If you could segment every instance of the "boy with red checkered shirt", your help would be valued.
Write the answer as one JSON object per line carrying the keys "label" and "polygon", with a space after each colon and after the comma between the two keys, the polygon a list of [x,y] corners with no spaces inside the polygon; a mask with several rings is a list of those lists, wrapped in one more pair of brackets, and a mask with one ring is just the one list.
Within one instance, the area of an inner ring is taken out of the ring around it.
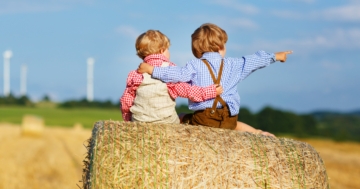
{"label": "boy with red checkered shirt", "polygon": [[[120,100],[123,119],[125,121],[134,121],[156,123],[180,123],[179,118],[175,110],[176,103],[174,99],[180,96],[181,97],[188,98],[195,102],[199,102],[211,99],[222,93],[222,87],[218,85],[212,85],[205,87],[192,86],[188,83],[181,82],[179,83],[164,83],[160,80],[154,79],[148,74],[140,74],[136,70],[129,73],[126,83],[126,88],[123,95]],[[135,46],[137,51],[137,55],[147,63],[155,67],[175,66],[174,63],[169,62],[170,54],[168,49],[170,45],[170,40],[163,34],[159,31],[155,30],[148,30],[137,38]]]}

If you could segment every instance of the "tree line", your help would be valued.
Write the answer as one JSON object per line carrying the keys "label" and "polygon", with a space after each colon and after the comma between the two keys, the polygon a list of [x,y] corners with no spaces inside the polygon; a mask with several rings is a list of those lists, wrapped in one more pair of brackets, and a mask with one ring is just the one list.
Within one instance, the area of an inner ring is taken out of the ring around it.
{"label": "tree line", "polygon": [[[304,114],[299,114],[289,111],[277,109],[270,107],[265,107],[257,112],[251,112],[247,107],[242,107],[239,111],[238,120],[248,124],[255,128],[270,132],[279,135],[290,135],[298,137],[321,137],[330,138],[339,141],[356,141],[360,142],[360,110],[356,112],[343,113],[335,112],[328,112],[324,111],[320,112],[315,112]],[[100,101],[95,100],[90,102],[85,98],[78,100],[70,100],[58,103],[57,104],[58,108],[95,108],[120,109],[120,102],[114,103],[110,100]],[[9,106],[15,105],[18,106],[34,107],[35,103],[30,100],[27,96],[16,97],[11,94],[9,96],[5,97],[0,96],[0,105]],[[185,104],[176,107],[176,111],[179,113],[191,112]],[[46,94],[41,101],[52,101]]]}
{"label": "tree line", "polygon": [[[297,114],[291,111],[281,110],[270,107],[265,107],[259,111],[254,113],[244,106],[239,111],[238,120],[250,125],[255,128],[270,132],[282,136],[291,135],[297,137],[311,137],[330,138],[337,141],[355,141],[360,142],[360,111],[352,113],[348,113],[318,112],[314,112],[306,114]],[[181,113],[191,112],[185,104],[177,107],[178,113],[183,112]]]}
{"label": "tree line", "polygon": [[[63,102],[57,103],[56,103],[58,108],[118,108],[119,110],[120,104],[121,103],[114,103],[110,100],[100,101],[99,100],[89,101],[85,98],[81,98],[83,99],[75,100],[68,100]],[[0,105],[11,106],[17,106],[34,107],[36,103],[30,100],[30,98],[26,96],[23,96],[17,97],[11,94],[10,95],[6,97],[0,96]],[[41,102],[52,102],[52,101],[48,95],[45,95],[41,100]]]}

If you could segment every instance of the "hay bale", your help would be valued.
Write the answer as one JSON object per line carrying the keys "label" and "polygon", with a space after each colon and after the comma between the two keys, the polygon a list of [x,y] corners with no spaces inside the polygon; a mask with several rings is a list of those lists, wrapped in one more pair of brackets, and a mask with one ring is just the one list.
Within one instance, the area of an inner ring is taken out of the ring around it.
{"label": "hay bale", "polygon": [[77,122],[77,124],[76,122],[73,126],[73,131],[78,132],[83,130],[83,125],[82,124]]}
{"label": "hay bale", "polygon": [[83,188],[88,189],[111,188],[213,188],[314,188],[318,189],[329,188],[327,174],[321,157],[309,144],[285,138],[274,138],[229,130],[197,126],[174,124],[152,124],[128,122],[100,121],[95,124],[91,137],[88,142],[88,155],[84,161],[83,180]]}
{"label": "hay bale", "polygon": [[21,134],[24,136],[40,136],[43,134],[44,128],[44,120],[40,117],[33,115],[24,115],[22,119],[21,130]]}

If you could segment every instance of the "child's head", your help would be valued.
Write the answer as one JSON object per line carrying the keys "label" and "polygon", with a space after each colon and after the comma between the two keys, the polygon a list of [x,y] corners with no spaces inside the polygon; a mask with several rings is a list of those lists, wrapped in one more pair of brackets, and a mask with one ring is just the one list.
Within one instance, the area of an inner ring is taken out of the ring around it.
{"label": "child's head", "polygon": [[202,57],[203,53],[208,52],[219,52],[220,50],[224,50],[228,37],[225,31],[216,25],[210,23],[206,23],[197,28],[191,36],[192,38],[192,51],[195,57],[200,58]]}
{"label": "child's head", "polygon": [[137,55],[142,59],[143,59],[147,56],[153,54],[160,54],[164,52],[168,49],[170,45],[170,41],[169,38],[159,31],[157,30],[148,30],[148,31],[142,34],[137,38],[135,46],[136,47]]}

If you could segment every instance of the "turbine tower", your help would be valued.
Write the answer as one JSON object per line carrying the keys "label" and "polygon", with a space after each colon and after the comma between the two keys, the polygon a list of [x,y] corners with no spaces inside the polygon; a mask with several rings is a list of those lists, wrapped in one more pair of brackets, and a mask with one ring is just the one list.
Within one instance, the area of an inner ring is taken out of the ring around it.
{"label": "turbine tower", "polygon": [[21,67],[21,77],[20,90],[21,96],[26,96],[27,90],[26,86],[27,82],[26,83],[27,77],[27,67],[24,63]]}
{"label": "turbine tower", "polygon": [[93,69],[95,61],[94,58],[91,57],[87,59],[87,100],[90,102],[92,102],[94,97],[93,94],[93,75],[94,69]]}
{"label": "turbine tower", "polygon": [[4,97],[9,96],[10,92],[10,59],[12,56],[12,52],[11,50],[7,50],[3,53],[4,61]]}

